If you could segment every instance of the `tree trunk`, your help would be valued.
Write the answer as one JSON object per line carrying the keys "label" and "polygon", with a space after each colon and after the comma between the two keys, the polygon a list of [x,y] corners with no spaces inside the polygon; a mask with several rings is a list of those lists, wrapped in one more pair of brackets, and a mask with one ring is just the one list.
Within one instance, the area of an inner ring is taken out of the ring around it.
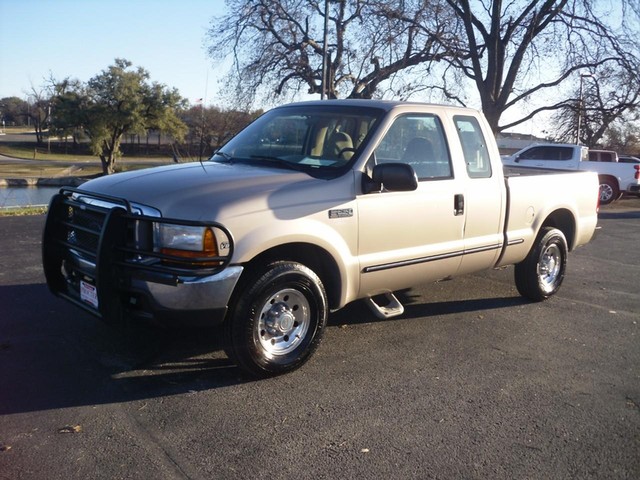
{"label": "tree trunk", "polygon": [[100,155],[101,162],[102,164],[103,174],[108,175],[115,173],[116,169],[117,154],[119,145],[119,143],[116,139],[114,142],[110,142],[104,141],[102,147],[102,151]]}

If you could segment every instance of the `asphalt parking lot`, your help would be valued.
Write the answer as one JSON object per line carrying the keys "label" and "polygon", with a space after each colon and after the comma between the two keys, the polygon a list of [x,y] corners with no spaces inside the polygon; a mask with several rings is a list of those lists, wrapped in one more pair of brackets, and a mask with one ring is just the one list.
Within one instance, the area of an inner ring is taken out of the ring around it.
{"label": "asphalt parking lot", "polygon": [[529,303],[518,296],[509,268],[424,286],[400,293],[407,312],[396,320],[378,321],[358,302],[333,315],[322,346],[308,364],[296,372],[269,380],[251,381],[226,359],[213,332],[140,329],[125,335],[47,293],[40,264],[40,238],[44,217],[0,217],[0,479],[123,478],[185,479],[488,478],[495,479],[640,478],[640,199],[626,199],[602,209],[598,238],[570,255],[567,276],[559,294],[544,303]]}

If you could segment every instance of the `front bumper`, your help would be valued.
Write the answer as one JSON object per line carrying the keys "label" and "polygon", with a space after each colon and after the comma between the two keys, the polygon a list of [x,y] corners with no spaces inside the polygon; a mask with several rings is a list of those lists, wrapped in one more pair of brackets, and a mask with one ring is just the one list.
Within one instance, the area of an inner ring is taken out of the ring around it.
{"label": "front bumper", "polygon": [[[118,322],[125,318],[138,317],[163,324],[194,325],[217,325],[224,319],[232,293],[243,270],[242,266],[229,266],[234,245],[230,233],[217,223],[193,222],[147,216],[139,212],[125,200],[92,194],[73,189],[64,189],[51,200],[43,238],[43,265],[48,287],[55,294],[108,322]],[[187,265],[175,257],[154,251],[148,233],[157,222],[205,226],[223,231],[228,242],[226,255],[205,259],[190,259]],[[83,201],[83,198],[98,199],[100,204]]]}
{"label": "front bumper", "polygon": [[217,274],[199,278],[179,278],[177,284],[169,285],[149,280],[133,278],[126,307],[131,314],[144,317],[150,315],[150,319],[166,325],[177,326],[183,325],[194,326],[213,326],[220,325],[224,320],[232,293],[243,270],[242,266],[231,266]]}

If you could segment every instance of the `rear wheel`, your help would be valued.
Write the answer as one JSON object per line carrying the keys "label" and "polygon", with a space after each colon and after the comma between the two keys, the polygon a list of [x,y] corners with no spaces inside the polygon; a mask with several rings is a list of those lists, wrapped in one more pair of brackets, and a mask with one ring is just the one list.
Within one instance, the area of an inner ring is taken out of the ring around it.
{"label": "rear wheel", "polygon": [[558,229],[547,227],[541,230],[532,249],[524,260],[515,266],[515,283],[520,294],[534,301],[541,301],[555,294],[562,283],[565,274],[568,251],[567,243],[564,234]]}
{"label": "rear wheel", "polygon": [[239,296],[225,327],[227,353],[242,368],[253,375],[263,377],[287,372],[296,369],[306,362],[319,344],[327,321],[328,311],[326,294],[322,282],[314,272],[305,266],[294,262],[281,261],[272,263],[249,279],[246,291]]}
{"label": "rear wheel", "polygon": [[617,183],[613,180],[605,178],[600,180],[600,204],[605,205],[609,204],[616,200],[620,197],[620,192]]}

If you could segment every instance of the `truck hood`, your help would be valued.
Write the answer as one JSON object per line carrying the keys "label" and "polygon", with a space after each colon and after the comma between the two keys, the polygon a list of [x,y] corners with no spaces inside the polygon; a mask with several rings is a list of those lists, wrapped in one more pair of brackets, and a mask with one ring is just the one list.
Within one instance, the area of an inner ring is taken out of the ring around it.
{"label": "truck hood", "polygon": [[[211,221],[268,210],[274,211],[292,205],[323,203],[326,198],[325,188],[328,180],[314,178],[303,172],[253,166],[244,164],[227,164],[212,162],[205,162],[159,167],[105,176],[90,181],[79,187],[83,190],[126,199],[133,203],[149,206],[159,210],[164,217]],[[341,200],[333,198],[332,203]],[[345,191],[346,196],[353,192]]]}

